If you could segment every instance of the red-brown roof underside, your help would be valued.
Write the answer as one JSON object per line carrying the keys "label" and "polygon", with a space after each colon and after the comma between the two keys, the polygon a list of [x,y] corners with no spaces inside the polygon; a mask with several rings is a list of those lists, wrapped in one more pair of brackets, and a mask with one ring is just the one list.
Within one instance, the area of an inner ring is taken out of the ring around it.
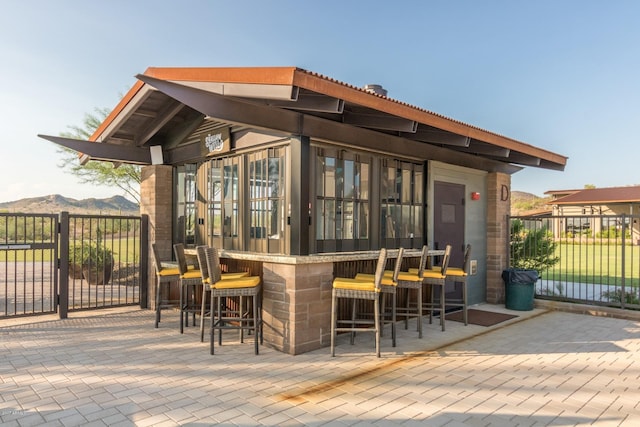
{"label": "red-brown roof underside", "polygon": [[[473,126],[443,116],[384,96],[373,94],[363,89],[311,72],[295,67],[264,67],[192,68],[160,68],[150,67],[145,71],[145,75],[163,80],[178,81],[285,85],[296,86],[325,95],[334,97],[396,116],[465,136],[541,158],[564,167],[566,165],[567,157]],[[95,141],[131,100],[145,84],[139,80],[130,90],[93,134],[90,140]]]}

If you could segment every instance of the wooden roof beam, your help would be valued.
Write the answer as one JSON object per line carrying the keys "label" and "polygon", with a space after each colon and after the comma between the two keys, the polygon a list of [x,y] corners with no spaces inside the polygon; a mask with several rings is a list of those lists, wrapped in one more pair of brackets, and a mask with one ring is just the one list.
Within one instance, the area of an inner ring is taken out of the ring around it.
{"label": "wooden roof beam", "polygon": [[271,106],[294,109],[296,110],[338,114],[342,114],[344,110],[344,102],[343,100],[321,95],[309,94],[299,94],[297,100],[287,101],[268,101],[266,104]]}
{"label": "wooden roof beam", "polygon": [[364,127],[372,129],[387,130],[401,132],[416,133],[418,122],[387,115],[379,115],[361,114],[345,111],[343,115],[343,123],[355,126]]}
{"label": "wooden roof beam", "polygon": [[184,108],[184,104],[173,100],[167,108],[158,113],[158,119],[151,123],[151,125],[144,130],[136,139],[136,144],[139,146],[145,145],[155,134],[177,114]]}
{"label": "wooden roof beam", "polygon": [[402,137],[418,140],[418,141],[444,145],[448,145],[460,147],[468,147],[471,141],[469,137],[448,132],[436,129],[424,129],[419,126],[416,132],[411,134],[401,134]]}
{"label": "wooden roof beam", "polygon": [[542,160],[538,157],[530,156],[519,152],[511,151],[507,159],[511,162],[528,166],[540,166]]}
{"label": "wooden roof beam", "polygon": [[506,159],[510,156],[511,151],[510,149],[483,143],[478,141],[473,140],[468,147],[460,147],[459,151],[475,154],[484,155]]}

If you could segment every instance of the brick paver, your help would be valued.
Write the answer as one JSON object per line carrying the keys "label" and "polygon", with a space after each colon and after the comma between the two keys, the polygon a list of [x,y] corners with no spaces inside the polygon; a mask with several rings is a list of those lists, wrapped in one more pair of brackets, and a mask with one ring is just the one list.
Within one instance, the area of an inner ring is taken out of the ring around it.
{"label": "brick paver", "polygon": [[[353,347],[345,337],[339,337],[335,358],[330,357],[328,348],[296,356],[285,355],[263,345],[260,356],[253,355],[252,336],[243,344],[233,343],[230,335],[212,357],[208,352],[208,343],[200,343],[198,328],[188,328],[183,336],[178,333],[177,313],[165,310],[160,328],[154,329],[154,312],[129,308],[99,312],[75,313],[63,321],[52,317],[0,321],[0,426],[50,425],[55,426],[91,425],[150,426],[204,425],[353,426],[375,425],[384,426],[536,426],[551,425],[640,426],[640,321],[540,310],[519,313],[519,318],[491,328],[448,322],[446,333],[436,324],[424,323],[425,337],[418,340],[414,325],[408,331],[399,326],[398,348],[391,348],[388,332],[382,340],[382,359],[375,358],[371,334],[359,334]],[[484,306],[488,309],[507,311],[501,306]]]}

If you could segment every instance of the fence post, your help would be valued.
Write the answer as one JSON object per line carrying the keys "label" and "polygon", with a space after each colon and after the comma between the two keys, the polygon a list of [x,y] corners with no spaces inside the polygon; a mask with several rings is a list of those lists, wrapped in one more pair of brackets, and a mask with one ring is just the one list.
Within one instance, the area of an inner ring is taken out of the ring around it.
{"label": "fence post", "polygon": [[148,233],[149,229],[149,217],[146,213],[141,216],[141,234],[140,238],[141,246],[140,255],[141,253],[140,266],[141,285],[140,292],[140,307],[145,310],[149,305],[148,302],[149,289],[148,270],[149,246],[149,237]]}
{"label": "fence post", "polygon": [[59,231],[59,237],[60,247],[58,263],[59,279],[58,310],[60,320],[68,318],[69,294],[69,212],[61,212],[60,216]]}
{"label": "fence post", "polygon": [[626,296],[626,292],[625,285],[626,279],[625,275],[626,265],[626,244],[625,246],[626,238],[626,216],[623,212],[622,217],[622,233],[621,240],[622,238],[621,249],[621,301],[621,308],[625,310]]}

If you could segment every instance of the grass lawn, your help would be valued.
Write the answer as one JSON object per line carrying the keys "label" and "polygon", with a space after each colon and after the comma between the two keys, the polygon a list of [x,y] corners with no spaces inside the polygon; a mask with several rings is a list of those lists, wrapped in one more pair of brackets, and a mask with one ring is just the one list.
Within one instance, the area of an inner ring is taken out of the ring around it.
{"label": "grass lawn", "polygon": [[[116,238],[112,239],[107,235],[103,240],[103,244],[108,248],[112,250],[115,263],[120,261],[127,263],[139,262],[140,244],[139,239],[135,238]],[[50,262],[54,255],[52,249],[20,249],[16,250],[0,250],[0,262]]]}
{"label": "grass lawn", "polygon": [[[622,245],[616,244],[595,245],[591,244],[569,244],[561,242],[556,246],[555,255],[561,260],[553,267],[541,273],[543,280],[551,280],[567,282],[616,285],[620,285],[623,275],[623,263]],[[640,286],[640,247],[627,244],[625,248],[624,268],[625,284],[629,286]]]}

